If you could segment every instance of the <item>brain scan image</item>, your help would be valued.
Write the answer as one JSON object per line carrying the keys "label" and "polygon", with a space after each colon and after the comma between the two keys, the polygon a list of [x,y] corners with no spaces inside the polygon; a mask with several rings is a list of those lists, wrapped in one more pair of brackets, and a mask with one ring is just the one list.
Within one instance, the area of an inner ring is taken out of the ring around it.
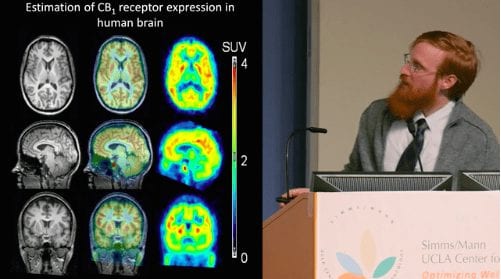
{"label": "brain scan image", "polygon": [[220,138],[216,132],[203,127],[190,121],[186,121],[177,124],[172,127],[164,134],[159,147],[159,157],[158,170],[160,174],[189,186],[202,190],[209,186],[219,175],[221,168],[223,155],[222,151]]}
{"label": "brain scan image", "polygon": [[70,104],[73,97],[76,82],[72,56],[68,47],[58,38],[51,36],[40,36],[30,43],[25,51],[21,67],[20,80],[22,93],[25,101],[29,107],[38,113],[46,115],[53,115],[61,112]]}
{"label": "brain scan image", "polygon": [[183,37],[173,46],[165,62],[164,79],[166,92],[169,102],[177,111],[191,114],[204,112],[210,108],[214,102],[217,93],[218,75],[216,62],[212,51],[201,41],[194,37]]}
{"label": "brain scan image", "polygon": [[161,222],[160,233],[162,249],[163,265],[168,266],[180,266],[203,267],[214,268],[217,261],[217,248],[218,224],[215,215],[203,200],[195,196],[189,195],[184,195],[175,200],[164,213]]}
{"label": "brain scan image", "polygon": [[72,129],[65,123],[58,121],[41,121],[33,124],[24,130],[18,140],[17,150],[18,156],[18,161],[12,172],[18,175],[17,186],[22,189],[28,188],[43,189],[68,189],[73,175],[79,166],[81,156],[78,141],[76,136]]}
{"label": "brain scan image", "polygon": [[138,123],[128,120],[112,120],[101,125],[94,131],[89,140],[89,149],[88,147],[89,161],[83,172],[88,173],[89,183],[90,189],[140,189],[144,175],[148,172],[152,164],[152,152],[150,139],[147,133]]}
{"label": "brain scan image", "polygon": [[96,264],[100,274],[136,275],[144,257],[147,232],[147,221],[146,216],[140,205],[130,196],[124,193],[112,193],[103,198],[96,206],[91,216],[89,233],[92,259]]}
{"label": "brain scan image", "polygon": [[146,94],[147,88],[147,70],[144,55],[139,45],[130,38],[122,36],[114,36],[103,43],[99,50],[95,64],[94,77],[94,86],[97,97],[102,106],[109,111],[120,114],[128,113],[137,109],[142,103]]}
{"label": "brain scan image", "polygon": [[39,274],[64,275],[73,254],[74,244],[77,227],[75,215],[68,203],[60,196],[54,193],[48,192],[42,192],[35,195],[27,201],[19,215],[18,222],[18,236],[20,253],[28,273]]}

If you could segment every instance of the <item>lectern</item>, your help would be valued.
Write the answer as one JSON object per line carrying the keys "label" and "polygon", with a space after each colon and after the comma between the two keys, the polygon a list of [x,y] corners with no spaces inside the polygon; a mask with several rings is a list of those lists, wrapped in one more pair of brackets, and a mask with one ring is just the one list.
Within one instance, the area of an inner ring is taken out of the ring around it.
{"label": "lectern", "polygon": [[500,216],[499,191],[472,192],[420,191],[408,192],[352,192],[308,193],[298,197],[263,222],[263,278],[285,278],[289,279],[328,278],[344,279],[379,278],[500,278],[499,229]]}

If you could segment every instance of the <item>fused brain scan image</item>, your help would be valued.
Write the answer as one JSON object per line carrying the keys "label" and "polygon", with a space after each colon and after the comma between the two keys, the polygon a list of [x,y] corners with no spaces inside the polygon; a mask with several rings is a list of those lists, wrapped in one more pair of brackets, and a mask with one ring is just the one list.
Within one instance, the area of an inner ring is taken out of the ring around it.
{"label": "fused brain scan image", "polygon": [[130,113],[138,108],[142,103],[145,97],[147,89],[147,69],[144,55],[139,45],[129,37],[119,36],[113,36],[102,44],[99,50],[95,64],[94,77],[94,84],[97,97],[102,106],[109,111],[120,114]]}
{"label": "fused brain scan image", "polygon": [[149,170],[152,164],[152,155],[150,138],[146,132],[138,123],[128,120],[113,120],[104,123],[97,128],[90,137],[88,150],[89,160],[84,172],[88,174],[89,182],[90,189],[140,189],[144,176]]}
{"label": "fused brain scan image", "polygon": [[176,42],[172,48],[165,62],[164,79],[166,92],[169,102],[178,111],[192,114],[197,113],[202,113],[209,109],[214,102],[217,93],[218,79],[217,65],[212,51],[200,40],[194,37],[183,37]]}
{"label": "fused brain scan image", "polygon": [[164,134],[159,147],[159,157],[158,170],[160,174],[189,186],[202,190],[209,186],[219,175],[221,168],[223,155],[220,138],[216,132],[189,121],[176,124],[172,127]]}
{"label": "fused brain scan image", "polygon": [[102,199],[95,208],[91,216],[90,223],[90,241],[92,260],[96,263],[99,274],[136,275],[144,257],[147,232],[147,219],[145,214],[140,205],[130,196],[124,193],[111,193]]}
{"label": "fused brain scan image", "polygon": [[69,204],[60,196],[54,193],[48,192],[42,192],[35,195],[27,201],[19,215],[18,222],[18,237],[20,253],[28,273],[39,274],[62,275],[66,274],[67,267],[72,257],[74,248],[74,244],[77,227],[75,215]]}
{"label": "fused brain scan image", "polygon": [[162,249],[163,265],[168,266],[180,266],[203,267],[212,268],[216,266],[217,258],[218,225],[216,216],[203,200],[198,197],[190,195],[183,195],[175,200],[164,213],[161,222],[160,233]]}
{"label": "fused brain scan image", "polygon": [[22,189],[68,189],[73,175],[79,166],[81,156],[78,141],[76,136],[72,129],[65,123],[58,121],[41,121],[33,124],[23,131],[18,140],[17,150],[18,156],[18,161],[12,172],[18,175],[17,186]]}
{"label": "fused brain scan image", "polygon": [[25,101],[30,108],[38,113],[46,115],[53,115],[61,112],[70,104],[73,97],[76,80],[72,57],[69,48],[58,38],[51,36],[40,36],[30,43],[27,47],[25,51],[21,67],[20,80],[22,93]]}

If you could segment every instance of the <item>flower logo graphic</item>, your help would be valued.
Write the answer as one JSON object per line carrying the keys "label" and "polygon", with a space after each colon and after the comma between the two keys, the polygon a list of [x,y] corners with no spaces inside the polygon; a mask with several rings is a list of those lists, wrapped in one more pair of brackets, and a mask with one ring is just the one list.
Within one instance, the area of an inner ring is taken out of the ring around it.
{"label": "flower logo graphic", "polygon": [[[367,279],[363,274],[362,270],[358,264],[353,258],[346,254],[342,253],[336,253],[336,256],[339,262],[348,272],[337,278],[340,279]],[[396,260],[396,257],[388,257],[379,263],[372,276],[372,278],[379,278],[383,276],[389,272],[393,266]]]}
{"label": "flower logo graphic", "polygon": [[349,255],[345,253],[337,252],[336,257],[339,263],[347,272],[338,277],[338,279],[357,279],[380,278],[387,274],[393,267],[397,258],[393,256],[387,257],[378,263],[375,269],[373,269],[376,257],[376,246],[373,238],[370,232],[367,231],[363,234],[360,246],[361,261],[366,270],[374,270],[371,277],[365,277],[363,270],[357,261]]}

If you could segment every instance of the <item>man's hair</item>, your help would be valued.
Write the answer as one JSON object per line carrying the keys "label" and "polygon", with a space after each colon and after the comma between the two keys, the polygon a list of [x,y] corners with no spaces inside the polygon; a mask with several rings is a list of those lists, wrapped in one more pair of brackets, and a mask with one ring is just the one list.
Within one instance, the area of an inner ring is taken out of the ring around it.
{"label": "man's hair", "polygon": [[431,31],[422,34],[416,38],[414,42],[411,44],[411,48],[419,43],[424,42],[431,44],[433,46],[446,52],[446,56],[440,66],[439,64],[438,72],[440,76],[454,74],[458,79],[457,83],[448,91],[448,98],[451,100],[459,100],[465,93],[474,81],[476,77],[479,62],[476,53],[475,47],[473,43],[453,33],[442,31]]}

